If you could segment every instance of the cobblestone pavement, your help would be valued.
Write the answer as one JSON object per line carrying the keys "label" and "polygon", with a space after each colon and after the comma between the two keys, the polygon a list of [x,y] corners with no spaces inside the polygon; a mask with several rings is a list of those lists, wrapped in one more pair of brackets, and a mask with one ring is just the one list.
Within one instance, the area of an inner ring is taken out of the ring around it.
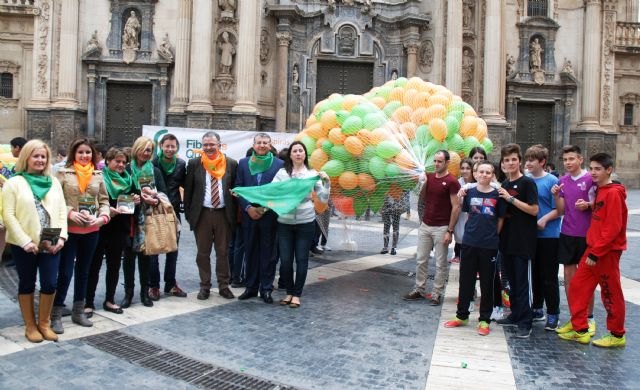
{"label": "cobblestone pavement", "polygon": [[[295,388],[310,389],[425,389],[436,332],[442,321],[439,307],[431,307],[422,302],[408,303],[401,300],[401,295],[412,288],[417,224],[415,210],[412,221],[403,220],[398,256],[373,256],[381,265],[345,272],[336,277],[324,279],[311,272],[302,300],[302,307],[296,310],[276,305],[265,305],[261,300],[235,301],[177,315],[127,326],[119,325],[121,332],[188,358]],[[509,330],[505,330],[515,379],[518,389],[556,388],[623,389],[638,388],[640,355],[639,343],[640,323],[638,303],[627,301],[627,349],[606,350],[564,342],[537,324],[529,340],[517,340]],[[31,345],[27,349],[17,346],[14,353],[0,352],[0,388],[130,388],[195,388],[192,383],[180,379],[168,372],[164,375],[93,347],[83,338],[70,339],[65,336],[60,342]],[[316,270],[347,264],[380,251],[382,225],[376,215],[368,221],[360,221],[346,230],[338,219],[332,221],[329,245],[334,249],[311,259],[310,267]],[[629,250],[624,254],[620,269],[625,277],[640,282],[640,191],[630,191]],[[11,270],[0,266],[0,346],[11,344],[9,329],[21,327],[22,322],[13,291],[9,291]],[[178,268],[178,281],[185,290],[194,293],[199,287],[192,233],[184,231],[180,245],[181,253]],[[606,333],[603,307],[597,296],[595,315],[600,334]],[[341,250],[342,243],[350,238],[357,242],[358,251]],[[104,287],[101,282],[96,299],[97,307],[104,298]],[[562,292],[562,320],[566,320],[567,306]],[[283,292],[274,292],[276,301],[283,296]],[[122,297],[122,287],[118,286],[117,298]],[[434,268],[431,261],[430,275]]]}

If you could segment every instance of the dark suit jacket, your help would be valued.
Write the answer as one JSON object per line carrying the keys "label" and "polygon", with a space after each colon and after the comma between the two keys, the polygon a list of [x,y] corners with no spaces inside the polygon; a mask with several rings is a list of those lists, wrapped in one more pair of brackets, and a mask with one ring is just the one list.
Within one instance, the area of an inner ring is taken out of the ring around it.
{"label": "dark suit jacket", "polygon": [[[206,177],[207,173],[202,165],[200,157],[189,160],[186,175],[184,189],[184,208],[185,216],[190,225],[191,230],[194,230],[198,222],[202,210],[205,191]],[[225,161],[227,162],[225,175],[222,178],[223,192],[223,197],[225,205],[225,216],[232,230],[235,228],[237,219],[237,198],[231,195],[230,190],[234,187],[236,179],[237,161],[227,156]]]}
{"label": "dark suit jacket", "polygon": [[[272,164],[268,170],[262,173],[261,183],[258,183],[257,179],[257,175],[251,175],[248,164],[248,159],[252,157],[245,157],[238,162],[238,171],[235,184],[236,187],[245,187],[262,185],[271,183],[276,174],[284,165],[283,161],[275,157]],[[242,212],[246,212],[246,208],[251,204],[241,197],[239,198]]]}

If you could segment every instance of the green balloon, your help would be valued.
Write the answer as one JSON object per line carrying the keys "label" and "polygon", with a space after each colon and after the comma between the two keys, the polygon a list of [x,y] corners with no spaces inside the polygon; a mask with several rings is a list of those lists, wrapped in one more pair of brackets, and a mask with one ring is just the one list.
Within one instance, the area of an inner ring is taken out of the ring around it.
{"label": "green balloon", "polygon": [[309,136],[304,136],[301,140],[305,147],[307,152],[307,155],[311,155],[311,154],[315,149],[317,140]]}
{"label": "green balloon", "polygon": [[394,178],[400,175],[401,174],[401,170],[399,166],[397,164],[393,163],[388,163],[385,169],[385,175],[390,178]]}
{"label": "green balloon", "polygon": [[366,145],[362,155],[361,159],[365,159],[368,160],[375,156],[376,156],[376,146],[372,145]]}
{"label": "green balloon", "polygon": [[347,118],[351,115],[348,111],[344,110],[340,110],[336,112],[336,117],[338,124],[342,127]]}
{"label": "green balloon", "polygon": [[399,78],[395,80],[395,87],[403,87],[407,84],[408,80],[406,77],[399,77]]}
{"label": "green balloon", "polygon": [[480,144],[476,137],[472,136],[470,136],[464,139],[464,152],[466,156],[469,156],[470,150],[475,147],[480,145]]}
{"label": "green balloon", "polygon": [[359,169],[360,171],[358,162],[353,159],[350,159],[344,162],[345,170],[346,171],[351,171],[355,173],[360,173],[359,171]]}
{"label": "green balloon", "polygon": [[373,177],[379,180],[384,179],[385,175],[386,162],[381,158],[377,156],[375,156],[370,159],[369,164],[369,171]]}
{"label": "green balloon", "polygon": [[460,123],[464,117],[464,112],[460,111],[451,111],[453,112],[449,112],[448,117],[452,117],[454,118]]}
{"label": "green balloon", "polygon": [[454,116],[448,116],[445,118],[445,122],[447,126],[447,138],[451,137],[459,132],[460,125],[460,121]]}
{"label": "green balloon", "polygon": [[363,122],[365,128],[369,130],[373,130],[381,126],[388,121],[386,117],[383,112],[373,112],[375,113],[370,113],[365,116]]}
{"label": "green balloon", "polygon": [[357,116],[363,119],[365,118],[367,114],[373,113],[379,110],[375,105],[369,102],[364,102],[364,101],[359,103],[352,109],[351,114],[353,116]]}
{"label": "green balloon", "polygon": [[445,139],[441,144],[441,149],[445,150],[449,150],[450,149],[448,143],[449,142]]}
{"label": "green balloon", "polygon": [[487,137],[482,141],[481,145],[484,149],[487,154],[491,154],[493,150],[494,146],[492,141]]}
{"label": "green balloon", "polygon": [[351,159],[351,155],[346,149],[343,145],[334,145],[330,151],[330,155],[333,160],[337,160],[341,161],[345,163]]}
{"label": "green balloon", "polygon": [[368,206],[368,201],[366,197],[362,196],[355,196],[353,197],[354,201],[353,204],[354,208],[354,212],[356,217],[363,215],[366,210]]}
{"label": "green balloon", "polygon": [[427,146],[425,147],[424,152],[426,156],[430,156],[434,155],[437,151],[443,149],[442,144],[433,138],[432,140],[428,142]]}
{"label": "green balloon", "polygon": [[342,132],[343,134],[352,135],[356,134],[361,128],[362,130],[362,119],[359,117],[355,115],[350,115],[344,122],[342,126]]}
{"label": "green balloon", "polygon": [[413,190],[417,185],[417,181],[413,179],[410,175],[405,175],[405,177],[404,177],[397,182],[399,187],[404,190],[406,191]]}
{"label": "green balloon", "polygon": [[370,173],[369,168],[369,164],[370,160],[368,159],[359,159],[361,160],[357,161],[358,165],[358,172],[356,173]]}
{"label": "green balloon", "polygon": [[381,87],[380,87],[376,94],[376,96],[383,97],[386,101],[388,98],[388,96],[392,89],[392,87],[390,86],[383,86]]}
{"label": "green balloon", "polygon": [[337,177],[341,175],[344,171],[344,164],[342,161],[336,160],[331,160],[326,163],[325,163],[321,169],[321,171],[324,171],[328,176],[333,177]]}
{"label": "green balloon", "polygon": [[454,101],[449,105],[448,110],[450,112],[456,111],[460,112],[464,112],[464,111],[466,107],[464,102],[460,101]]}
{"label": "green balloon", "polygon": [[397,109],[402,106],[402,103],[396,100],[390,102],[388,102],[383,109],[384,114],[389,118],[390,118]]}
{"label": "green balloon", "polygon": [[376,154],[380,157],[384,159],[388,159],[393,157],[397,155],[402,149],[401,145],[394,141],[386,140],[379,143],[376,148]]}
{"label": "green balloon", "polygon": [[384,198],[385,198],[384,194],[378,195],[374,193],[370,196],[369,201],[369,205],[372,211],[375,213],[379,212],[384,203]]}
{"label": "green balloon", "polygon": [[344,99],[342,96],[337,96],[335,97],[329,101],[329,108],[337,112],[340,110],[341,110]]}
{"label": "green balloon", "polygon": [[323,113],[329,109],[330,109],[330,101],[326,99],[319,103],[318,109],[316,115],[316,119],[319,120],[321,119]]}
{"label": "green balloon", "polygon": [[345,190],[347,189],[342,189],[342,193],[346,196],[352,198],[356,198],[360,193],[361,192],[357,189]]}
{"label": "green balloon", "polygon": [[448,144],[449,150],[454,150],[452,151],[459,152],[464,151],[464,147],[465,145],[464,140],[460,134],[454,134],[454,136],[447,140]]}
{"label": "green balloon", "polygon": [[321,146],[324,152],[328,154],[332,151],[331,150],[333,147],[334,146],[332,142],[328,140],[324,140]]}

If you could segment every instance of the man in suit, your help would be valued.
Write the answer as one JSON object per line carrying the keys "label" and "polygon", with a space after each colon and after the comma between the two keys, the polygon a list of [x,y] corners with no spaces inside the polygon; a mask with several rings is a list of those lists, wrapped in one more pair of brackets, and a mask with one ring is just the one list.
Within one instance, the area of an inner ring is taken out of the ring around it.
{"label": "man in suit", "polygon": [[[268,210],[256,204],[252,204],[240,196],[240,205],[242,212],[242,228],[244,232],[245,244],[246,272],[246,290],[237,298],[243,300],[256,297],[259,291],[264,302],[270,304],[274,302],[271,296],[275,274],[275,259],[273,255],[274,247],[276,242],[277,216],[272,210]],[[276,174],[283,166],[283,162],[271,152],[271,140],[269,135],[265,133],[258,133],[254,138],[252,155],[239,161],[235,187],[259,186],[270,183]]]}
{"label": "man in suit", "polygon": [[185,216],[195,234],[197,251],[196,262],[198,267],[200,279],[200,290],[197,296],[199,300],[209,299],[211,283],[211,269],[210,254],[213,245],[216,253],[216,273],[219,295],[227,299],[233,299],[234,295],[229,288],[230,272],[227,256],[229,244],[236,219],[237,201],[231,194],[230,190],[234,185],[236,178],[237,162],[220,151],[220,136],[212,130],[203,135],[201,156],[190,160],[187,167],[184,190],[184,206]]}

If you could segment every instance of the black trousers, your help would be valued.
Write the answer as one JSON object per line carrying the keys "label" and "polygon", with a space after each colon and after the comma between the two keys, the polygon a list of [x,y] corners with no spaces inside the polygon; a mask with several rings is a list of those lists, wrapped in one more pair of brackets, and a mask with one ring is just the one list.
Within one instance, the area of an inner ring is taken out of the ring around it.
{"label": "black trousers", "polygon": [[457,311],[457,318],[464,320],[469,318],[469,305],[473,298],[476,281],[476,275],[480,274],[480,282],[481,296],[479,321],[484,321],[489,322],[494,304],[494,285],[500,283],[497,278],[496,261],[497,249],[487,249],[467,246],[463,244],[461,255],[459,283],[459,293]]}
{"label": "black trousers", "polygon": [[105,278],[106,288],[105,301],[115,303],[114,298],[118,282],[123,252],[128,240],[128,233],[126,230],[108,229],[106,224],[100,231],[99,239],[89,271],[86,297],[85,304],[88,307],[94,307],[94,303],[95,293],[99,279],[99,275],[104,257],[106,260],[106,271]]}
{"label": "black trousers", "polygon": [[559,305],[560,301],[558,275],[559,268],[558,255],[558,238],[537,238],[536,255],[532,263],[532,280],[533,300],[532,309],[542,309],[546,301],[547,314],[559,314]]}

